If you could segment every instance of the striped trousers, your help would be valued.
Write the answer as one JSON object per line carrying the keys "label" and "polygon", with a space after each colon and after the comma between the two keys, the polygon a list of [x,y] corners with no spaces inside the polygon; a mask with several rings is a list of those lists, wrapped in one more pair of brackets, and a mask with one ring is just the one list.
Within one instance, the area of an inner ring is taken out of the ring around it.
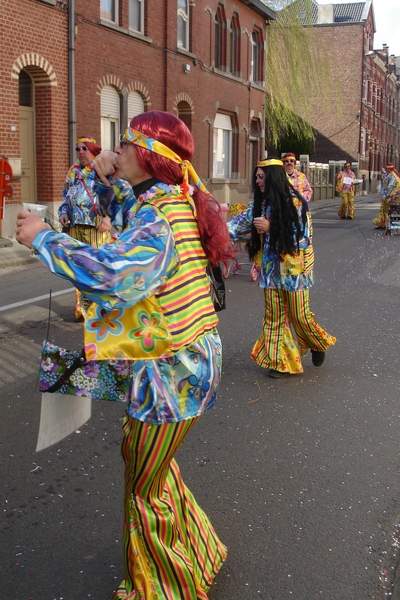
{"label": "striped trousers", "polygon": [[[106,243],[110,242],[111,238],[110,231],[102,232],[98,231],[97,227],[92,226],[80,225],[79,224],[70,228],[69,232],[69,236],[79,241],[97,248]],[[87,311],[88,306],[90,303],[84,295],[76,288],[75,309],[75,319],[85,316]]]}
{"label": "striped trousers", "polygon": [[[336,342],[336,338],[330,335],[315,321],[314,314],[309,311],[309,290],[290,292],[280,289],[264,289],[265,299],[265,311],[262,331],[253,348],[251,356],[259,366],[293,374],[303,372],[301,357],[310,349],[321,351],[325,351]],[[292,327],[297,339],[297,344],[292,332]]]}
{"label": "striped trousers", "polygon": [[338,217],[346,217],[346,211],[348,218],[354,219],[355,210],[354,205],[354,192],[341,192],[341,205],[338,212]]}
{"label": "striped trousers", "polygon": [[125,578],[113,596],[113,600],[208,600],[207,591],[226,557],[227,550],[219,540],[207,517],[183,482],[174,456],[182,444],[186,436],[199,417],[171,424],[152,425],[127,416],[123,423],[124,438],[122,445],[122,452],[125,462],[125,502],[124,547]]}

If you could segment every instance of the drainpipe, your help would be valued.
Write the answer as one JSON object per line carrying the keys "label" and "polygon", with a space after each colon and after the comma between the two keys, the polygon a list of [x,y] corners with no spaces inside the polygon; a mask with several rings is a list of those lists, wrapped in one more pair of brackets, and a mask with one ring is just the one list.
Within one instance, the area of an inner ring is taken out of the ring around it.
{"label": "drainpipe", "polygon": [[76,106],[75,83],[75,0],[69,0],[68,9],[68,92],[69,114],[69,164],[73,164],[75,157],[76,129]]}

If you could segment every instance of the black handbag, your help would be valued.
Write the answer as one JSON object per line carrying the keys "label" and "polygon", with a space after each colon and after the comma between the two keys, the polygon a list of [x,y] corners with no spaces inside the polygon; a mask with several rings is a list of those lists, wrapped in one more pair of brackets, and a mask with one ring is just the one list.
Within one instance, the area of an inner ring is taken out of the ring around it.
{"label": "black handbag", "polygon": [[210,282],[210,293],[214,306],[214,310],[217,312],[226,309],[226,293],[224,279],[222,273],[221,267],[219,265],[213,266],[208,262],[206,272]]}

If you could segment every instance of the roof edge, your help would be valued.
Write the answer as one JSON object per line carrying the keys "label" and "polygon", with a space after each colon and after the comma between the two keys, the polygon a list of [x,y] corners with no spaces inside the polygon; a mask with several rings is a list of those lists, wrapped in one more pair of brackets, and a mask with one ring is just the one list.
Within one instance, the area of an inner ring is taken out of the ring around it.
{"label": "roof edge", "polygon": [[273,10],[268,7],[260,0],[241,0],[241,2],[253,10],[258,14],[264,18],[272,20],[276,20],[276,14]]}

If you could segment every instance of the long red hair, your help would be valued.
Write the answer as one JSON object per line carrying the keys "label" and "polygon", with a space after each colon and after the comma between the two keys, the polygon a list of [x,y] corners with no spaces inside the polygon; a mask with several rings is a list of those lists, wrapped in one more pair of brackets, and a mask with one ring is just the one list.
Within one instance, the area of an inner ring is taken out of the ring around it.
{"label": "long red hair", "polygon": [[[226,224],[222,217],[219,202],[194,186],[193,199],[196,207],[198,224],[202,246],[209,261],[214,265],[220,262],[225,262],[234,256]],[[130,123],[130,127],[147,135],[162,143],[171,149],[183,160],[191,161],[194,151],[194,141],[191,133],[183,121],[170,113],[162,111],[148,111],[133,118]],[[172,185],[183,183],[183,175],[179,165],[166,157],[138,146],[134,145],[139,165],[153,177],[162,182]]]}

